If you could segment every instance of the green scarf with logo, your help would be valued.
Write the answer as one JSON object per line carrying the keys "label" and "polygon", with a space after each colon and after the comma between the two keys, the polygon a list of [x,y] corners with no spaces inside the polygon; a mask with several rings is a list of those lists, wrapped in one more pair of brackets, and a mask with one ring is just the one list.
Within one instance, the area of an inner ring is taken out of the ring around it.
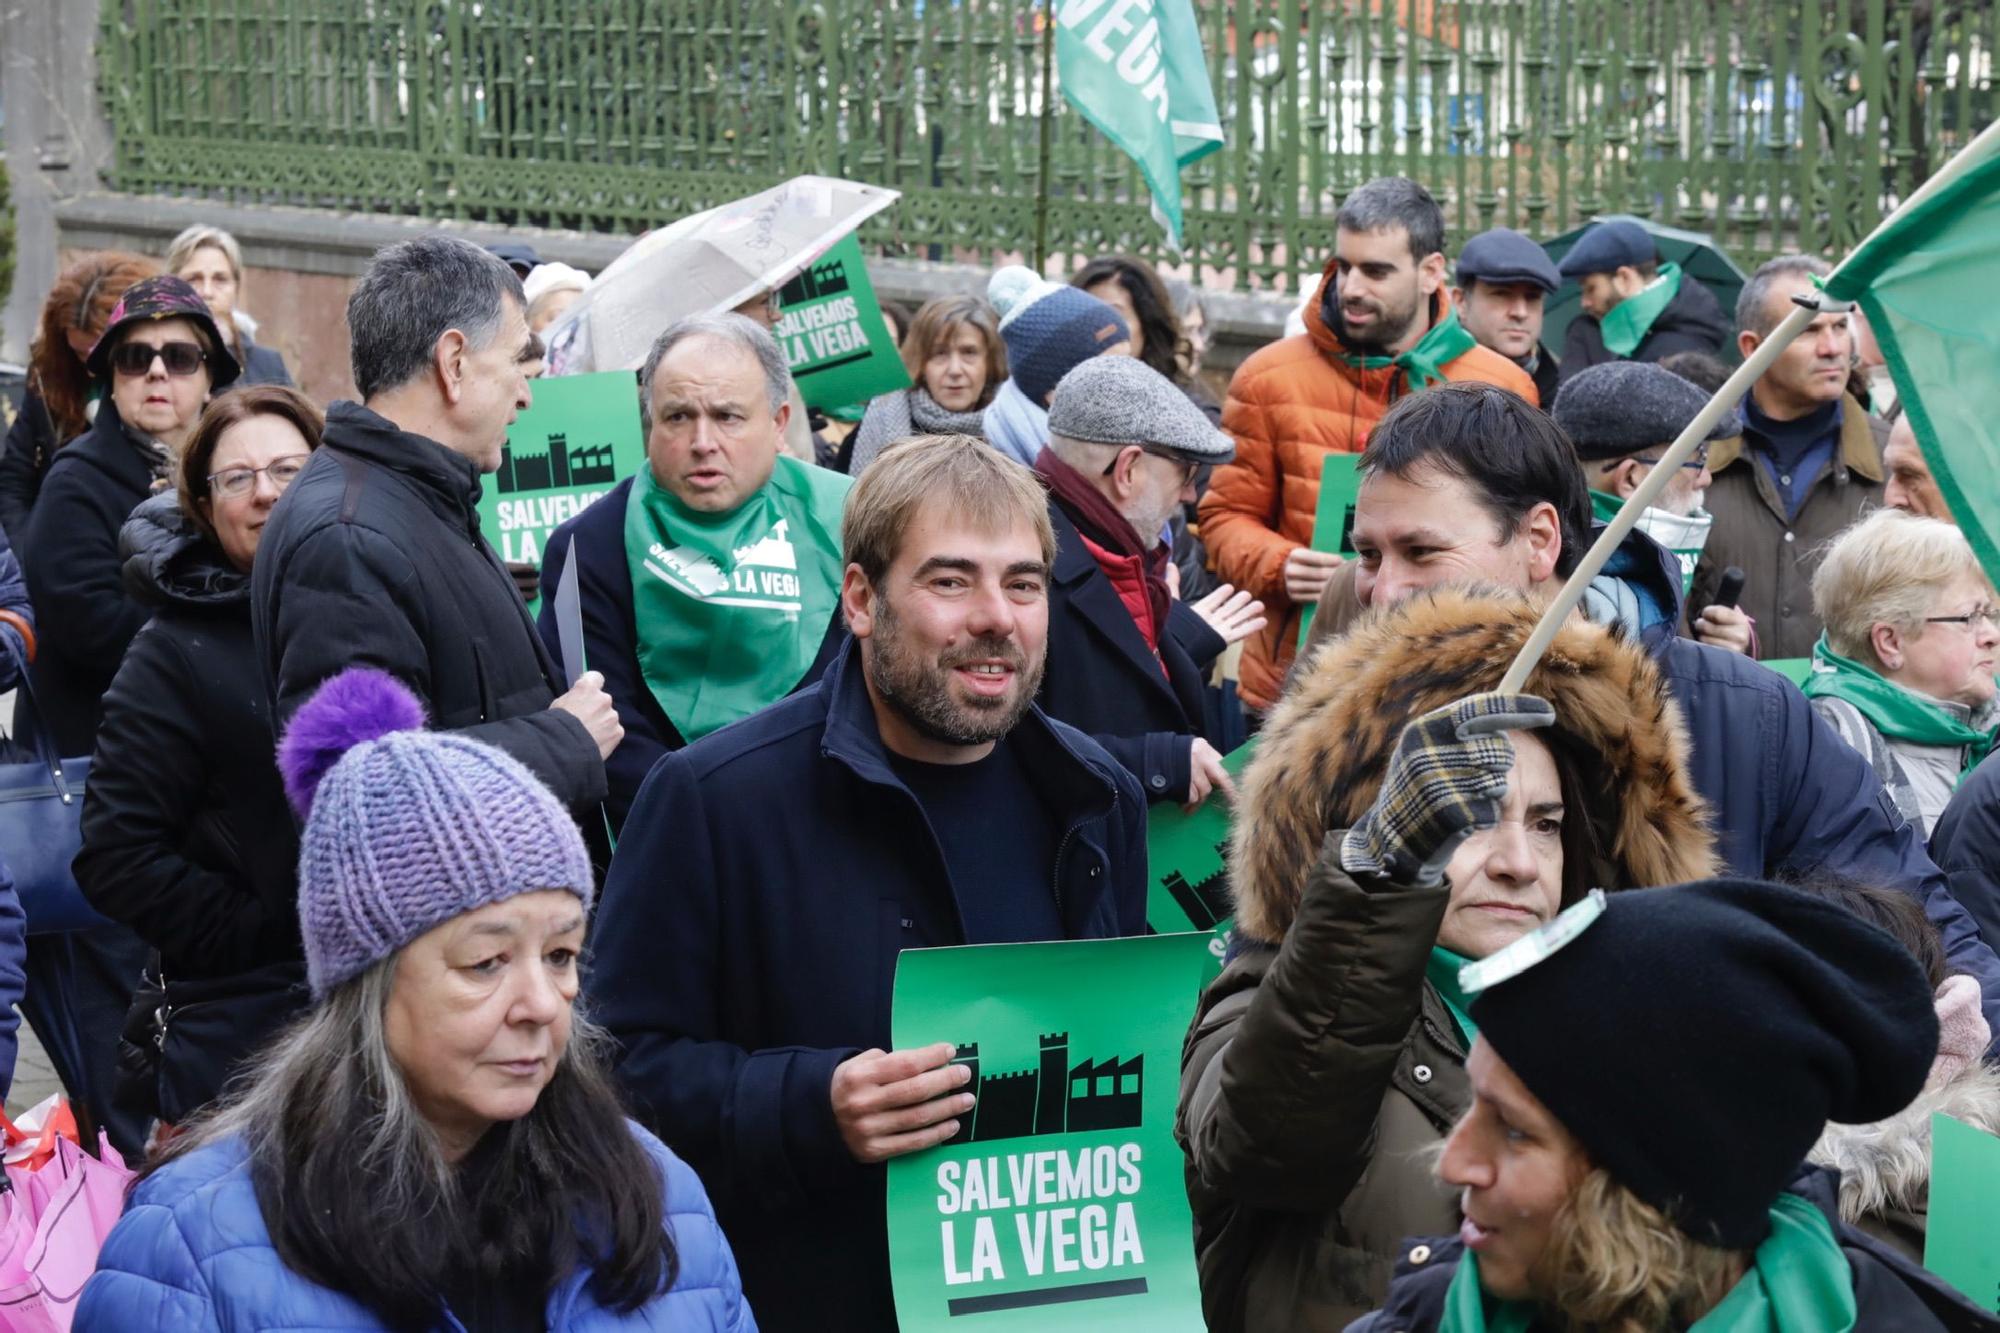
{"label": "green scarf with logo", "polygon": [[1834,653],[1824,632],[1814,647],[1811,671],[1801,688],[1808,697],[1836,697],[1854,705],[1884,737],[1925,745],[1966,747],[1966,772],[1979,763],[1993,748],[1998,728],[1981,731],[1964,722],[1945,707],[1889,680],[1864,665]]}
{"label": "green scarf with logo", "polygon": [[1426,967],[1426,977],[1435,988],[1455,1021],[1468,1048],[1478,1035],[1477,1029],[1469,1015],[1469,997],[1459,980],[1461,970],[1470,960],[1440,946],[1434,946]]}
{"label": "green scarf with logo", "polygon": [[780,455],[769,482],[729,514],[710,514],[688,509],[643,467],[634,477],[625,512],[625,542],[632,585],[638,660],[645,681],[667,716],[689,743],[776,701],[793,689],[814,660],[839,597],[842,574],[840,523],[851,478]]}
{"label": "green scarf with logo", "polygon": [[1629,358],[1647,334],[1655,320],[1679,292],[1683,275],[1677,264],[1667,262],[1661,264],[1653,281],[1600,318],[1600,332],[1606,348],[1618,357]]}
{"label": "green scarf with logo", "polygon": [[[1825,1216],[1805,1198],[1785,1193],[1770,1210],[1771,1232],[1755,1252],[1752,1265],[1715,1307],[1689,1327],[1688,1333],[1851,1333],[1858,1314],[1851,1269]],[[1489,1302],[1480,1286],[1476,1254],[1464,1253],[1449,1287],[1439,1333],[1523,1333],[1535,1326],[1536,1308],[1529,1302]]]}
{"label": "green scarf with logo", "polygon": [[[1682,577],[1682,594],[1685,598],[1691,590],[1695,570],[1713,523],[1711,514],[1699,509],[1692,515],[1680,516],[1655,507],[1648,507],[1635,525],[1639,530],[1675,555]],[[1594,517],[1601,522],[1609,523],[1623,507],[1624,500],[1593,489],[1590,493]]]}
{"label": "green scarf with logo", "polygon": [[1361,370],[1377,370],[1395,367],[1402,369],[1411,387],[1420,390],[1445,380],[1442,368],[1477,345],[1476,341],[1461,325],[1452,305],[1448,301],[1442,303],[1443,315],[1408,351],[1392,357],[1344,354],[1342,360],[1347,364]]}

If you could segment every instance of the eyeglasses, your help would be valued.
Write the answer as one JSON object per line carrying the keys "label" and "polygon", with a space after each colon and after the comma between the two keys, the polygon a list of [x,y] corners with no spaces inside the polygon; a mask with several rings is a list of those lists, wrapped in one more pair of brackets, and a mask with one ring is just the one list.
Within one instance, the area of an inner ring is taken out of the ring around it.
{"label": "eyeglasses", "polygon": [[[1682,468],[1697,471],[1707,467],[1709,448],[1707,442],[1697,446],[1693,454],[1681,463]],[[1634,461],[1655,466],[1663,460],[1658,457],[1650,457],[1642,455],[1634,455]]]}
{"label": "eyeglasses", "polygon": [[247,494],[252,490],[259,474],[267,474],[275,486],[282,492],[300,473],[308,461],[308,454],[297,454],[280,458],[262,468],[232,467],[208,475],[207,480],[211,494],[226,498],[237,498]]}
{"label": "eyeglasses", "polygon": [[112,368],[118,373],[134,377],[148,374],[155,358],[161,359],[169,376],[184,377],[194,374],[207,359],[207,354],[197,343],[178,341],[155,347],[142,342],[124,342],[112,350],[109,358]]}
{"label": "eyeglasses", "polygon": [[[1181,472],[1180,486],[1184,488],[1194,482],[1201,466],[1200,462],[1190,462],[1164,452],[1150,449],[1142,445],[1138,446],[1142,453],[1173,463]],[[1118,456],[1114,456],[1100,475],[1109,478],[1117,467]]]}
{"label": "eyeglasses", "polygon": [[2000,609],[1985,607],[1963,615],[1926,617],[1924,623],[1944,623],[1964,625],[1969,628],[1975,623],[1983,623],[1992,628],[2000,629]]}

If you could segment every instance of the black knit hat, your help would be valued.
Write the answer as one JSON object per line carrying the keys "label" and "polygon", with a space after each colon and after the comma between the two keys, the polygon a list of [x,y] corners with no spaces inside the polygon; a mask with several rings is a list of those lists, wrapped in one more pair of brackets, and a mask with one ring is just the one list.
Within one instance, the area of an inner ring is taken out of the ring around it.
{"label": "black knit hat", "polygon": [[160,275],[140,281],[128,289],[113,310],[109,322],[89,353],[85,367],[94,378],[108,378],[110,354],[129,325],[177,317],[195,325],[206,338],[211,390],[220,390],[240,376],[240,367],[221,334],[205,302],[186,281],[174,275]]}
{"label": "black knit hat", "polygon": [[1766,1235],[1768,1211],[1828,1122],[1873,1123],[1905,1107],[1921,1090],[1936,1051],[1939,1031],[1930,987],[1914,957],[1894,938],[1828,902],[1788,888],[1750,880],[1718,880],[1608,895],[1601,916],[1555,952],[1474,995],[1469,1011],[1481,1037],[1581,1143],[1594,1162],[1701,1243],[1750,1250]]}

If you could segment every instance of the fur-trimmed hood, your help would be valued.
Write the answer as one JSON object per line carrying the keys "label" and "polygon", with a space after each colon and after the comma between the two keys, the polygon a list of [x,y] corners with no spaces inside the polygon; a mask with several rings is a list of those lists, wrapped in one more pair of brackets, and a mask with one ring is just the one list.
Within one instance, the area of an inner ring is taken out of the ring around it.
{"label": "fur-trimmed hood", "polygon": [[[1350,827],[1372,804],[1401,731],[1410,719],[1474,693],[1493,690],[1540,616],[1519,594],[1437,589],[1369,617],[1342,638],[1325,643],[1272,711],[1243,781],[1230,858],[1238,931],[1275,945],[1290,927],[1303,885],[1327,830]],[[1604,799],[1589,812],[1614,863],[1597,869],[1605,888],[1657,886],[1704,878],[1718,871],[1706,805],[1687,774],[1687,735],[1668,686],[1642,646],[1578,617],[1562,628],[1525,687],[1554,706],[1559,732],[1586,754],[1587,774]]]}
{"label": "fur-trimmed hood", "polygon": [[2000,1069],[1976,1059],[1947,1081],[1935,1087],[1927,1086],[1907,1108],[1884,1120],[1864,1125],[1828,1124],[1808,1160],[1840,1171],[1839,1205],[1842,1219],[1853,1225],[1870,1216],[1892,1211],[1921,1213],[1927,1209],[1930,1177],[1932,1114],[1942,1113],[1989,1134],[2000,1136]]}

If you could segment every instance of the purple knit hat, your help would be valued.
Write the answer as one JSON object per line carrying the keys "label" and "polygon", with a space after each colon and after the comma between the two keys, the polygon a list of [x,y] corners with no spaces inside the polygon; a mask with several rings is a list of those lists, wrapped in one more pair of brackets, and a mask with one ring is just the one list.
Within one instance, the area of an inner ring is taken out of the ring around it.
{"label": "purple knit hat", "polygon": [[594,885],[589,857],[574,819],[550,791],[516,759],[491,746],[454,733],[425,731],[422,704],[399,680],[377,669],[355,667],[330,678],[293,717],[279,746],[278,763],[291,804],[306,818],[299,867],[299,914],[311,988],[316,1000],[433,928],[461,914],[527,892],[558,889],[575,893],[589,911]]}

